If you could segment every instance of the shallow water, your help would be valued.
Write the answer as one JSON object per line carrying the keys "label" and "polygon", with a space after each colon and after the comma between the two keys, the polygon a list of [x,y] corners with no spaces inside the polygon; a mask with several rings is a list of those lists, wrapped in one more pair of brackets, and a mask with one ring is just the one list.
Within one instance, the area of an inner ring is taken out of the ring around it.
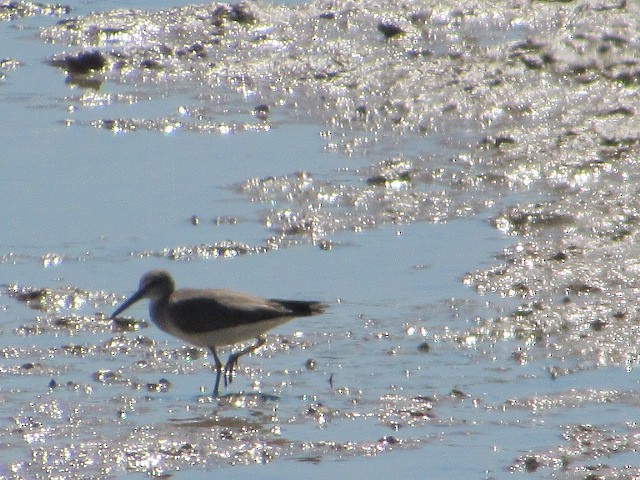
{"label": "shallow water", "polygon": [[[635,2],[575,2],[392,3],[324,1],[293,5],[88,2],[49,7],[26,2],[0,3],[0,181],[5,199],[0,234],[0,403],[0,476],[11,478],[163,477],[190,478],[214,471],[231,478],[347,475],[414,478],[588,477],[629,478],[638,475],[638,298],[638,121],[638,7]],[[107,317],[148,269],[170,269],[179,286],[234,288],[266,296],[319,299],[332,303],[328,314],[285,324],[269,334],[266,348],[242,361],[237,377],[219,401],[209,397],[213,379],[206,352],[186,346],[150,325],[145,306],[131,308],[131,322],[112,322]],[[103,67],[83,73],[75,60],[95,50]]]}

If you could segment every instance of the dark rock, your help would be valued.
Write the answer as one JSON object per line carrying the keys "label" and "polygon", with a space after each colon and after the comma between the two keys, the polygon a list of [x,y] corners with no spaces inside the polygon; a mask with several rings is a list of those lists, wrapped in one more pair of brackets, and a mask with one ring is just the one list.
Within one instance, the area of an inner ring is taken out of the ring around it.
{"label": "dark rock", "polygon": [[387,39],[399,36],[406,33],[402,28],[395,24],[388,22],[380,22],[377,27],[378,31],[382,33]]}

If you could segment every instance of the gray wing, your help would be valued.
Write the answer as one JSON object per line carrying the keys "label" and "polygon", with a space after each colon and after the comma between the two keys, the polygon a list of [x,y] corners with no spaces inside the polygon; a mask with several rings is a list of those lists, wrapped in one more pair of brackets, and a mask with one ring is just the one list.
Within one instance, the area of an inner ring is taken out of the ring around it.
{"label": "gray wing", "polygon": [[300,315],[279,302],[231,291],[221,290],[182,290],[174,293],[169,306],[170,314],[179,329],[187,333],[201,333],[216,329],[220,329],[272,319],[283,317],[291,317]]}

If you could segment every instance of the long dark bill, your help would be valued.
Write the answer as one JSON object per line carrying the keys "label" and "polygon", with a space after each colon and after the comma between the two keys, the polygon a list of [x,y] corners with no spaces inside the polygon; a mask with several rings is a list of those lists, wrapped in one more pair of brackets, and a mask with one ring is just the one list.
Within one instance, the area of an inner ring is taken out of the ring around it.
{"label": "long dark bill", "polygon": [[139,290],[136,292],[121,305],[116,309],[110,317],[112,319],[116,317],[125,310],[138,301],[143,298],[146,292],[143,290]]}

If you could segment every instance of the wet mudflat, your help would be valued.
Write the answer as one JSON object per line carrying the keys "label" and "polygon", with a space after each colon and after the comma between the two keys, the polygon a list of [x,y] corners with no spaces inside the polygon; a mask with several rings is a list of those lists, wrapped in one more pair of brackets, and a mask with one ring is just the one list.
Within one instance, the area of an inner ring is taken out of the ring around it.
{"label": "wet mudflat", "polygon": [[[0,178],[6,198],[0,242],[0,352],[0,475],[9,478],[165,477],[192,478],[213,471],[235,479],[257,474],[269,478],[355,474],[372,476],[498,478],[504,477],[629,478],[639,475],[638,378],[638,173],[639,7],[633,2],[583,0],[570,2],[397,3],[336,1],[286,5],[261,3],[146,6],[91,4],[46,5],[23,2],[0,3],[2,50],[0,62]],[[213,380],[208,352],[181,344],[152,326],[143,305],[131,309],[130,319],[108,320],[117,303],[136,288],[139,275],[154,268],[170,269],[180,287],[227,287],[266,296],[318,299],[332,304],[327,315],[294,321],[272,331],[262,352],[242,360],[237,379],[219,400],[210,397]]]}

